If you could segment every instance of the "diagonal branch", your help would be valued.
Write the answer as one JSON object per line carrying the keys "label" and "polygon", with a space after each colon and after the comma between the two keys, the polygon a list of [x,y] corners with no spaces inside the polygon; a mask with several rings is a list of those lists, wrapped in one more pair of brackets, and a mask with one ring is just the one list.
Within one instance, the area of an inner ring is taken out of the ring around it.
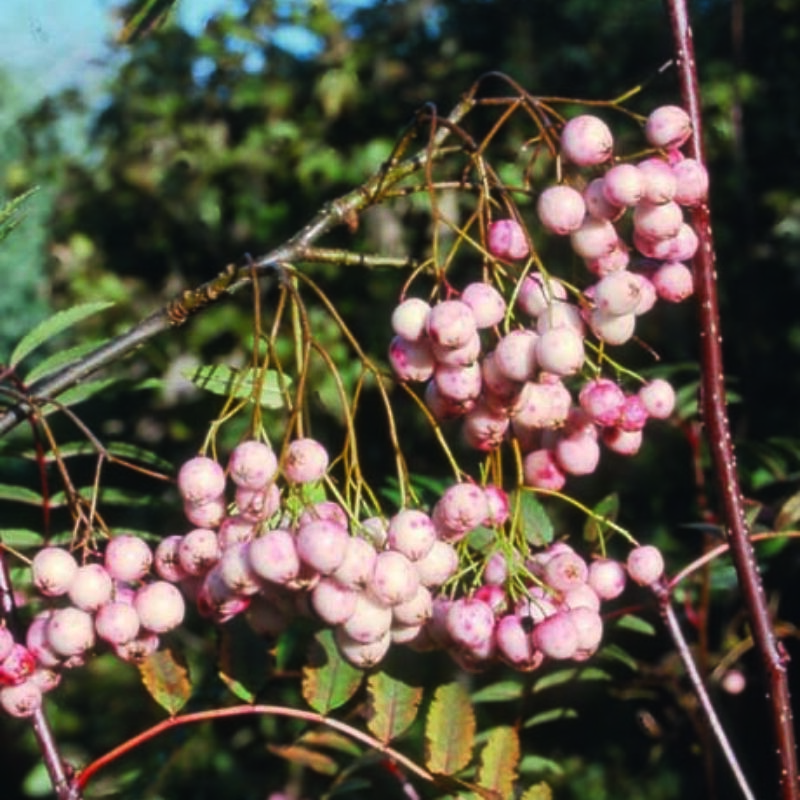
{"label": "diagonal branch", "polygon": [[[750,539],[738,477],[726,406],[713,238],[708,205],[702,205],[693,210],[693,226],[699,237],[699,247],[694,262],[699,315],[701,355],[701,401],[708,445],[721,494],[723,518],[727,537],[753,635],[766,673],[772,710],[773,730],[780,763],[781,800],[798,800],[798,773],[796,747],[784,654],[774,634],[766,598]],[[704,163],[699,86],[691,31],[685,0],[666,0],[668,9],[684,105],[691,118],[693,132],[690,141],[690,154]]]}

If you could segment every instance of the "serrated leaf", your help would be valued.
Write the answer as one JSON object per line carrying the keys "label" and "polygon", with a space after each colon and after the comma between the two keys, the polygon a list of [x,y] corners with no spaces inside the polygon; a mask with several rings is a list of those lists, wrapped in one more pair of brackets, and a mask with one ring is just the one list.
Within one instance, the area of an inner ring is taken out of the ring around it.
{"label": "serrated leaf", "polygon": [[553,795],[549,785],[543,782],[541,782],[531,787],[522,795],[521,800],[552,800]]}
{"label": "serrated leaf", "polygon": [[302,693],[305,700],[315,711],[324,715],[339,707],[351,699],[362,683],[364,673],[349,663],[340,653],[335,643],[333,632],[328,629],[317,632],[308,665],[303,668]]}
{"label": "serrated leaf", "polygon": [[607,530],[607,526],[606,521],[616,521],[619,511],[620,501],[617,493],[612,493],[604,498],[592,508],[593,516],[588,517],[584,525],[583,536],[587,542],[593,543],[600,539]]}
{"label": "serrated leaf", "polygon": [[577,718],[578,714],[574,709],[568,708],[559,708],[555,709],[551,709],[533,716],[524,722],[523,727],[528,728],[538,725],[560,720]]}
{"label": "serrated leaf", "polygon": [[0,542],[14,549],[21,549],[33,546],[40,546],[43,541],[43,535],[35,531],[24,529],[0,529]]}
{"label": "serrated leaf", "polygon": [[20,502],[38,506],[43,505],[43,497],[39,494],[25,487],[4,484],[0,484],[0,500],[6,500]]}
{"label": "serrated leaf", "polygon": [[543,546],[551,543],[554,537],[554,531],[552,523],[546,511],[533,492],[529,490],[521,489],[511,493],[509,499],[515,525],[521,526],[525,539],[534,546]]}
{"label": "serrated leaf", "polygon": [[[279,376],[277,372],[270,370],[265,373],[261,370],[253,368],[238,369],[223,365],[209,365],[183,370],[182,375],[200,388],[225,397],[234,397],[251,401],[257,400],[262,407],[272,409],[281,409],[284,404],[282,389],[286,390],[292,385],[289,376]],[[259,379],[261,380],[260,392],[256,393]]]}
{"label": "serrated leaf", "polygon": [[536,692],[576,680],[610,680],[610,675],[604,671],[594,667],[583,668],[577,667],[572,667],[553,672],[538,679],[535,684],[532,691]]}
{"label": "serrated leaf", "polygon": [[425,729],[425,758],[426,766],[431,772],[448,775],[452,775],[465,767],[471,759],[476,727],[475,715],[467,691],[460,683],[452,682],[441,686],[436,691],[426,718]]}
{"label": "serrated leaf", "polygon": [[478,690],[471,695],[471,699],[474,704],[490,702],[503,702],[520,699],[525,691],[523,684],[519,681],[513,680],[509,680],[489,685]]}
{"label": "serrated leaf", "polygon": [[656,629],[651,623],[637,616],[630,614],[626,614],[618,619],[616,623],[618,627],[651,636],[656,634]]}
{"label": "serrated leaf", "polygon": [[497,792],[501,798],[512,797],[517,768],[520,756],[520,746],[518,734],[515,729],[509,726],[499,726],[489,731],[488,739],[481,751],[479,767],[477,773],[477,782],[483,787]]}
{"label": "serrated leaf", "polygon": [[291,763],[305,766],[321,774],[328,775],[335,775],[339,770],[339,765],[331,756],[297,745],[279,745],[267,744],[267,749],[274,754],[280,756]]}
{"label": "serrated leaf", "polygon": [[101,340],[95,340],[64,349],[54,353],[44,359],[26,374],[24,380],[28,386],[41,379],[57,372],[68,365],[77,361],[103,344]]}
{"label": "serrated leaf", "polygon": [[150,655],[138,666],[144,684],[151,695],[171,716],[175,716],[190,698],[192,689],[188,671],[182,658],[176,653],[169,649],[162,649]]}
{"label": "serrated leaf", "polygon": [[219,676],[232,692],[245,702],[252,703],[258,693],[266,683],[268,675],[269,659],[263,642],[240,617],[222,628],[218,653]]}
{"label": "serrated leaf", "polygon": [[423,693],[422,687],[410,685],[382,671],[370,676],[367,683],[369,706],[367,718],[367,727],[383,744],[387,744],[405,731],[416,719]]}
{"label": "serrated leaf", "polygon": [[99,301],[75,306],[58,312],[36,326],[21,339],[14,349],[9,360],[9,366],[14,367],[18,364],[28,355],[55,336],[86,318],[110,307],[113,303],[105,301]]}

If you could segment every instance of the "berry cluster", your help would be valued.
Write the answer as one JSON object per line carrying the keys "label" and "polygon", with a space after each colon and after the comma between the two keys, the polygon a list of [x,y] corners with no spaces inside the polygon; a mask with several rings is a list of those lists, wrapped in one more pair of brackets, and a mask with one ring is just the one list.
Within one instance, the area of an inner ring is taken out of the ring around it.
{"label": "berry cluster", "polygon": [[[682,208],[703,202],[709,185],[703,166],[677,151],[690,133],[687,114],[675,106],[666,106],[653,111],[644,129],[650,145],[665,152],[634,163],[618,163],[580,189],[566,183],[546,188],[537,199],[537,215],[545,231],[568,237],[573,249],[597,280],[580,291],[541,271],[525,275],[511,288],[512,308],[493,284],[472,282],[459,294],[432,304],[415,297],[404,299],[394,310],[391,321],[394,335],[389,348],[390,363],[400,380],[426,383],[425,402],[437,421],[461,418],[464,442],[480,450],[492,450],[513,436],[524,454],[523,479],[526,485],[560,491],[568,476],[593,473],[600,459],[600,443],[618,454],[633,455],[639,450],[646,420],[667,418],[673,410],[676,394],[664,379],[653,380],[633,392],[626,392],[613,380],[601,376],[600,365],[587,359],[587,336],[595,339],[594,351],[631,340],[638,317],[651,309],[658,298],[675,303],[693,292],[692,274],[684,262],[693,256],[699,241],[683,217]],[[614,147],[611,132],[601,119],[585,114],[568,121],[561,135],[561,157],[574,167],[597,167],[610,159]],[[509,262],[529,256],[530,236],[516,219],[501,219],[488,225],[487,250],[496,258]],[[633,250],[626,245],[620,228],[630,208]],[[633,252],[636,256],[636,269],[630,269]]]}

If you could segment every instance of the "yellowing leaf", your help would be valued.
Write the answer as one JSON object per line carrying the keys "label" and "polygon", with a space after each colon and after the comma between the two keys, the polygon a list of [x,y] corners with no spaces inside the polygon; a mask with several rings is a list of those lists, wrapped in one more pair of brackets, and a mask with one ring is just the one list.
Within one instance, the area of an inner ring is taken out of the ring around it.
{"label": "yellowing leaf", "polygon": [[474,712],[467,692],[460,683],[454,682],[438,687],[427,716],[425,728],[426,766],[431,772],[452,775],[465,767],[471,759],[476,727]]}
{"label": "yellowing leaf", "polygon": [[143,663],[139,664],[139,670],[144,684],[151,695],[171,716],[175,716],[190,698],[192,688],[187,668],[180,657],[168,649],[163,649],[147,657]]}
{"label": "yellowing leaf", "polygon": [[363,679],[363,673],[344,659],[335,644],[332,631],[326,628],[315,636],[316,643],[312,650],[310,662],[303,670],[302,691],[305,700],[317,713],[326,714],[347,702],[357,691]]}
{"label": "yellowing leaf", "polygon": [[513,790],[520,753],[519,738],[515,729],[509,726],[501,726],[491,730],[486,743],[481,752],[477,778],[478,782],[481,787],[496,791],[501,798],[513,797]]}
{"label": "yellowing leaf", "polygon": [[410,685],[384,672],[372,674],[368,680],[369,710],[367,720],[368,729],[383,743],[387,744],[406,730],[416,718],[423,691],[422,687]]}

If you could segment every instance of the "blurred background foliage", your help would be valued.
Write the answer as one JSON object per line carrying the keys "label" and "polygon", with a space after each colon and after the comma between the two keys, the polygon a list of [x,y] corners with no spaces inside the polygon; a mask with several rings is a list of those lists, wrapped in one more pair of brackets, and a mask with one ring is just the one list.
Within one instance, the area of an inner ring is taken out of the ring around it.
{"label": "blurred background foliage", "polygon": [[[102,340],[121,331],[182,291],[208,280],[228,263],[266,252],[300,228],[323,204],[362,182],[385,158],[420,106],[431,101],[444,114],[481,73],[501,69],[535,94],[610,99],[641,83],[645,85],[629,105],[640,113],[678,98],[666,20],[661,4],[653,1],[383,0],[354,7],[329,0],[232,3],[195,36],[173,19],[113,51],[102,92],[84,93],[77,84],[26,107],[24,82],[0,73],[1,195],[6,199],[39,185],[22,223],[0,248],[0,361],[37,319],[85,301],[113,300],[114,308],[83,323],[79,335]],[[800,322],[800,161],[795,157],[800,130],[800,1],[705,0],[691,4],[706,123],[728,376],[737,400],[731,407],[745,491],[761,505],[759,522],[791,528],[796,520],[784,504],[797,491]],[[622,670],[612,691],[582,692],[579,720],[559,722],[526,739],[526,747],[545,758],[540,775],[553,783],[557,798],[703,798],[731,796],[665,640],[621,637],[643,662],[638,673]],[[187,365],[246,362],[252,342],[252,298],[245,292],[153,342],[118,366],[119,384],[78,408],[101,438],[144,446],[175,465],[197,449],[220,404],[180,376]],[[597,477],[576,481],[574,489],[591,503],[617,491],[622,524],[661,545],[676,568],[717,540],[706,511],[714,495],[702,453],[693,452],[696,337],[692,307],[663,310],[647,332],[686,400],[681,425],[655,427],[637,460],[609,459]],[[131,797],[215,796],[257,799],[297,778],[297,772],[263,750],[266,737],[289,737],[291,726],[268,722],[188,730],[131,758],[116,772]],[[54,718],[60,738],[79,760],[101,752],[160,716],[144,702],[135,672],[101,659],[65,682]],[[393,270],[309,269],[375,358],[385,358],[389,314],[406,276]],[[431,231],[415,201],[402,199],[363,215],[358,232],[336,232],[327,243],[365,252],[421,255]],[[740,661],[752,684],[741,697],[722,696],[737,748],[766,797],[773,784],[768,748],[764,747],[756,663],[749,652]],[[164,535],[184,526],[173,489],[124,470],[110,471],[106,479],[149,496],[149,503],[108,509],[109,524]],[[702,660],[708,669],[745,636],[730,570],[714,569],[714,612],[704,623]],[[3,719],[3,796],[46,794],[29,734]],[[790,621],[799,608],[796,548],[773,548],[764,574],[779,617]],[[367,398],[362,422],[368,466],[380,480],[388,459],[385,436]],[[413,471],[435,475],[441,464],[430,452],[426,429],[402,424]],[[348,356],[340,333],[325,315],[314,310],[317,334],[334,355]],[[4,527],[41,528],[41,514],[10,503],[3,506]],[[0,463],[4,483],[37,483],[35,470],[7,454]],[[197,682],[208,690],[197,706],[221,701],[208,664]],[[8,450],[29,445],[22,427],[6,441]],[[558,526],[580,526],[581,519],[556,508]],[[684,593],[687,609],[701,602],[703,584]],[[505,145],[512,154],[524,133],[511,125]],[[223,445],[230,445],[242,431],[234,425],[223,431]],[[290,690],[279,682],[272,699],[291,702]],[[65,441],[80,437],[63,421],[58,435]],[[76,474],[90,480],[92,465],[75,462]],[[322,415],[320,436],[339,423]],[[123,789],[98,782],[95,796]],[[198,631],[186,635],[189,644],[202,650]],[[271,295],[264,294],[264,320],[269,321]],[[136,4],[120,8],[120,19],[129,18]],[[304,796],[323,791],[311,781]]]}

